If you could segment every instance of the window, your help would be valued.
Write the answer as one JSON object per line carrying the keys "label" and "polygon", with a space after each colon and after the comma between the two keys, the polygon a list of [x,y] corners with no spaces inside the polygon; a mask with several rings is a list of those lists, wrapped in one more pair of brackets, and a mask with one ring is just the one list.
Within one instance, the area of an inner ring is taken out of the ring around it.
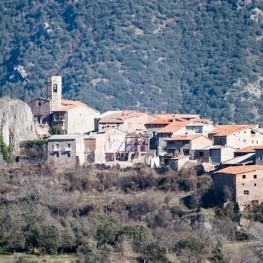
{"label": "window", "polygon": [[259,160],[263,160],[263,156],[261,156],[263,155],[259,156]]}
{"label": "window", "polygon": [[69,144],[68,142],[67,147],[70,148],[71,146],[70,142]]}
{"label": "window", "polygon": [[243,186],[246,184],[242,183]]}
{"label": "window", "polygon": [[57,84],[53,84],[53,92],[57,92]]}
{"label": "window", "polygon": [[254,182],[254,186],[257,186],[256,182],[255,184]]}
{"label": "window", "polygon": [[254,175],[254,179],[257,179],[257,175]]}
{"label": "window", "polygon": [[244,190],[244,194],[247,195],[249,195],[249,191],[248,190]]}
{"label": "window", "polygon": [[40,107],[42,106],[40,105],[42,105],[40,101],[38,101],[37,106]]}
{"label": "window", "polygon": [[242,175],[242,178],[245,179],[246,179],[246,175]]}
{"label": "window", "polygon": [[203,157],[204,156],[204,152],[199,152],[199,157]]}
{"label": "window", "polygon": [[70,153],[67,153],[67,156],[70,157]]}

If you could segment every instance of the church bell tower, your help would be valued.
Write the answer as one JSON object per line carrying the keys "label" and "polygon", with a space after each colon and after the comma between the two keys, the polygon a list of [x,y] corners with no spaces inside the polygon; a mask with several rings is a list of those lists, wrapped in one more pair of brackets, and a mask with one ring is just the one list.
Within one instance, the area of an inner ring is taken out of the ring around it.
{"label": "church bell tower", "polygon": [[55,111],[59,111],[61,108],[62,87],[62,76],[50,76],[52,77],[48,77],[48,98],[50,101],[50,110],[51,112]]}

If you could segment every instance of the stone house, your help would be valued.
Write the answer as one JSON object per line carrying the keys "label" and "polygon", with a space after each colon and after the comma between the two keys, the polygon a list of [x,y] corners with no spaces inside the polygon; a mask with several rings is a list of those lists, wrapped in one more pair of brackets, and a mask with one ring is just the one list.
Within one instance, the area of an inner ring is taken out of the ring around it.
{"label": "stone house", "polygon": [[50,105],[50,100],[48,99],[43,98],[39,97],[29,102],[28,104],[30,107],[32,111],[35,124],[36,123],[42,124],[46,124],[50,125],[51,124]]}
{"label": "stone house", "polygon": [[226,186],[227,187],[232,190],[233,194],[233,199],[238,205],[240,210],[243,210],[252,203],[259,203],[263,201],[263,166],[257,165],[241,165],[239,166],[232,166],[219,170],[213,174],[214,180],[215,189],[217,196],[221,196]]}
{"label": "stone house", "polygon": [[94,130],[94,119],[99,115],[98,111],[79,101],[65,100],[61,100],[61,105],[60,109],[53,112],[52,115],[52,124],[57,125],[61,127],[65,134],[84,133],[90,132]]}
{"label": "stone house", "polygon": [[49,137],[48,140],[47,150],[48,158],[48,162],[52,162],[56,165],[60,165],[64,166],[71,165],[77,165],[75,164],[83,165],[85,161],[85,154],[84,135],[78,134],[74,134],[72,135],[54,135]]}
{"label": "stone house", "polygon": [[189,156],[189,154],[192,158],[194,155],[194,151],[201,148],[210,146],[212,145],[212,141],[206,137],[202,135],[177,135],[169,139],[166,139],[166,151],[169,155],[170,152],[173,156],[183,155],[184,156]]}
{"label": "stone house", "polygon": [[147,129],[146,130],[145,123],[146,123],[153,118],[150,114],[137,111],[134,111],[124,110],[120,112],[116,112],[109,115],[107,115],[101,118],[98,123],[98,132],[105,132],[115,128],[127,133],[146,133]]}
{"label": "stone house", "polygon": [[213,142],[213,145],[229,146],[237,149],[247,147],[245,146],[259,145],[263,144],[263,134],[257,130],[258,125],[219,125],[218,127],[210,132],[209,133],[209,138],[211,138]]}
{"label": "stone house", "polygon": [[157,155],[159,155],[165,153],[166,153],[167,140],[177,135],[184,135],[185,133],[185,127],[188,122],[183,120],[184,121],[175,121],[168,124],[168,125],[158,131],[160,132],[157,133],[158,139],[157,144],[158,146],[157,151]]}
{"label": "stone house", "polygon": [[[95,118],[101,114],[96,110],[90,107],[83,102],[70,100],[62,99],[62,80],[61,76],[53,76],[48,79],[48,98],[38,98],[33,100],[28,103],[32,111],[36,125],[38,128],[38,134],[41,134],[41,129],[47,128],[42,125],[55,126],[59,126],[65,134],[84,133],[93,131],[95,127],[94,122]],[[45,129],[42,133],[48,133]]]}
{"label": "stone house", "polygon": [[195,120],[197,121],[201,119],[202,118],[198,115],[190,114],[156,114],[152,115],[155,117],[154,119],[145,124],[145,126],[147,129],[147,133],[150,134],[150,149],[154,149],[157,150],[158,146],[158,133],[160,130],[168,125],[173,122],[186,122]]}

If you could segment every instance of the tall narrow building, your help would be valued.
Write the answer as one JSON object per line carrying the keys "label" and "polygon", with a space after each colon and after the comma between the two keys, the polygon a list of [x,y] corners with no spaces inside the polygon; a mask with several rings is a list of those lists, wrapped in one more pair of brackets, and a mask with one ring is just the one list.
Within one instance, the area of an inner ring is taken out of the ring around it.
{"label": "tall narrow building", "polygon": [[52,76],[48,78],[48,98],[50,101],[50,112],[57,111],[61,109],[62,103],[61,105],[62,89],[62,77],[60,76]]}

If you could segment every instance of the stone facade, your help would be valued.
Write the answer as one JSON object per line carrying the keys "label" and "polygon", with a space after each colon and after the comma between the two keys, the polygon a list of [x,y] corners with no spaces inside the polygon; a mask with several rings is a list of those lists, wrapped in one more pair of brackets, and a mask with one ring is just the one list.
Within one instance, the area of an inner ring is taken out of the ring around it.
{"label": "stone facade", "polygon": [[248,165],[246,166],[233,166],[225,168],[214,173],[214,181],[216,193],[219,194],[223,192],[226,186],[233,190],[233,196],[235,201],[239,206],[240,210],[242,210],[247,206],[254,202],[258,203],[263,202],[263,166],[255,165]]}
{"label": "stone facade", "polygon": [[33,114],[35,123],[44,124],[46,124],[46,122],[49,126],[51,122],[50,115],[50,101],[47,99],[41,98],[37,98],[27,104],[30,106],[30,107]]}
{"label": "stone facade", "polygon": [[85,153],[84,136],[82,135],[54,135],[48,138],[48,162],[52,162],[57,165],[61,165],[66,166],[79,164],[80,165],[84,164],[85,160]]}

